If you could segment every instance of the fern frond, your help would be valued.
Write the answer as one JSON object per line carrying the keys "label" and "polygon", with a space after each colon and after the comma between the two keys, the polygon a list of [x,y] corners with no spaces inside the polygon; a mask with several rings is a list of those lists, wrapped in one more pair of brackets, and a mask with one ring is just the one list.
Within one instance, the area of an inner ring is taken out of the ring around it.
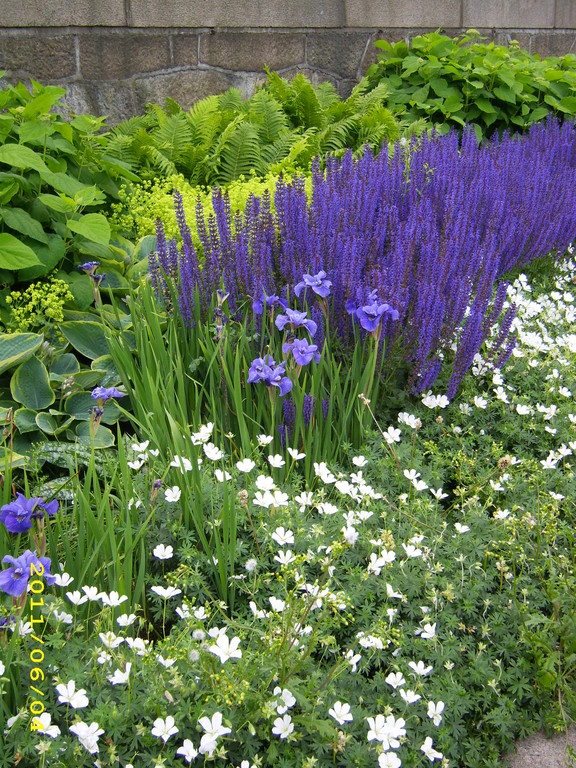
{"label": "fern frond", "polygon": [[291,94],[290,85],[288,81],[280,76],[278,73],[270,71],[268,67],[265,68],[267,75],[267,82],[264,84],[263,89],[271,94],[286,112],[285,105],[289,102]]}
{"label": "fern frond", "polygon": [[299,73],[293,79],[290,85],[291,95],[291,104],[285,105],[285,109],[289,107],[290,111],[295,118],[297,126],[322,128],[327,123],[327,119],[313,87],[311,83],[303,74]]}
{"label": "fern frond", "polygon": [[243,101],[242,92],[237,88],[232,87],[217,97],[219,102],[219,109],[224,112],[228,111],[237,113],[243,110]]}
{"label": "fern frond", "polygon": [[242,175],[248,176],[253,169],[258,174],[264,174],[266,170],[263,165],[260,150],[260,145],[257,132],[254,126],[248,122],[243,122],[237,126],[222,149],[220,155],[220,164],[216,179],[218,183],[223,184],[236,180]]}
{"label": "fern frond", "polygon": [[271,165],[279,162],[285,158],[289,153],[293,145],[301,138],[299,134],[285,127],[273,143],[261,146],[261,154],[263,162],[267,165]]}
{"label": "fern frond", "polygon": [[166,116],[158,126],[150,133],[155,145],[162,154],[171,162],[176,163],[182,154],[190,143],[190,130],[188,122],[183,112],[177,114]]}
{"label": "fern frond", "polygon": [[316,95],[321,108],[325,111],[329,110],[332,105],[339,103],[342,103],[340,97],[334,85],[328,81],[326,81],[317,86],[316,91]]}
{"label": "fern frond", "polygon": [[247,120],[251,123],[257,126],[258,135],[262,143],[267,144],[273,143],[284,129],[288,127],[288,120],[280,105],[273,96],[263,91],[259,91],[246,103],[247,111]]}

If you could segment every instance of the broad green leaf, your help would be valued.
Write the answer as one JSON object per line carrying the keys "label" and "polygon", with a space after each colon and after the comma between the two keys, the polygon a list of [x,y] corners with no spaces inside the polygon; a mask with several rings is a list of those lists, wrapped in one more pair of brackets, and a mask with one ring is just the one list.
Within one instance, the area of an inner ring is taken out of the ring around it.
{"label": "broad green leaf", "polygon": [[66,377],[78,372],[80,370],[80,366],[76,356],[72,353],[68,352],[68,353],[63,354],[54,361],[51,366],[50,373],[59,376]]}
{"label": "broad green leaf", "polygon": [[446,113],[457,112],[463,108],[463,103],[459,95],[451,95],[447,97],[443,105],[443,111]]}
{"label": "broad green leaf", "polygon": [[18,193],[20,188],[18,183],[15,179],[3,178],[0,182],[0,204],[5,204],[9,203],[12,198]]}
{"label": "broad green leaf", "polygon": [[59,328],[63,335],[76,350],[86,357],[92,360],[102,356],[108,354],[108,348],[103,328],[101,324],[89,321],[68,321],[60,324]]}
{"label": "broad green leaf", "polygon": [[495,113],[496,111],[489,99],[483,97],[479,97],[475,99],[475,103],[480,110],[485,113]]}
{"label": "broad green leaf", "polygon": [[40,263],[40,265],[19,270],[18,275],[19,281],[30,281],[38,277],[46,275],[53,270],[64,257],[65,253],[65,242],[57,235],[48,234],[48,245],[38,244],[35,248],[35,252]]}
{"label": "broad green leaf", "polygon": [[9,134],[11,130],[14,123],[14,118],[10,115],[4,114],[0,114],[0,142],[4,142],[6,138]]}
{"label": "broad green leaf", "polygon": [[54,131],[54,127],[50,123],[28,121],[19,126],[18,131],[20,143],[25,144],[28,142],[33,143],[44,143],[45,139]]}
{"label": "broad green leaf", "polygon": [[7,233],[0,233],[0,269],[16,270],[35,265],[40,264],[40,262],[34,251],[11,234]]}
{"label": "broad green leaf", "polygon": [[106,372],[101,370],[96,369],[94,370],[83,370],[74,374],[73,378],[78,388],[85,390],[94,388],[95,387],[101,385],[103,379],[105,378]]}
{"label": "broad green leaf", "polygon": [[108,387],[117,385],[120,381],[120,377],[114,361],[111,355],[106,355],[92,361],[91,366],[92,368],[103,372],[103,376],[99,383],[102,386]]}
{"label": "broad green leaf", "polygon": [[40,223],[22,208],[13,207],[11,208],[0,208],[0,216],[10,228],[42,243],[48,243],[48,238]]}
{"label": "broad green leaf", "polygon": [[76,307],[80,310],[85,310],[94,302],[94,287],[88,275],[77,272],[68,273],[61,271],[56,274],[57,278],[62,280],[68,284],[70,290],[74,297]]}
{"label": "broad green leaf", "polygon": [[14,422],[19,432],[22,434],[37,430],[37,425],[35,419],[37,411],[26,408],[20,408],[14,412]]}
{"label": "broad green leaf", "polygon": [[567,96],[561,100],[560,104],[560,108],[567,113],[572,115],[576,114],[576,96]]}
{"label": "broad green leaf", "polygon": [[43,193],[43,194],[38,195],[38,200],[50,209],[62,213],[72,213],[76,211],[76,205],[73,199],[63,194],[55,195]]}
{"label": "broad green leaf", "polygon": [[57,191],[63,193],[70,198],[74,198],[78,193],[85,189],[92,189],[68,174],[63,172],[54,172],[47,170],[41,174],[41,179]]}
{"label": "broad green leaf", "polygon": [[58,428],[58,423],[55,418],[51,415],[45,412],[41,412],[36,414],[35,421],[36,426],[41,429],[44,433],[49,434],[55,434]]}
{"label": "broad green leaf", "polygon": [[39,154],[30,148],[23,145],[15,144],[4,144],[0,149],[0,162],[4,163],[11,166],[23,169],[32,169],[39,172],[49,170]]}
{"label": "broad green leaf", "polygon": [[91,213],[83,216],[79,219],[69,220],[67,223],[70,230],[81,235],[87,239],[103,245],[107,245],[110,239],[110,226],[108,220],[101,214]]}
{"label": "broad green leaf", "polygon": [[50,112],[52,106],[58,102],[61,97],[65,96],[66,92],[64,88],[49,87],[42,90],[42,92],[30,100],[22,112],[22,116],[27,119],[35,117],[41,114]]}
{"label": "broad green leaf", "polygon": [[[66,413],[71,416],[80,421],[91,421],[93,408],[96,406],[96,402],[89,392],[82,392],[71,395],[66,399],[64,407]],[[105,402],[103,409],[102,422],[108,424],[115,424],[121,415],[119,408],[112,399]]]}
{"label": "broad green leaf", "polygon": [[35,352],[40,346],[43,340],[43,336],[38,334],[28,333],[15,333],[13,334],[0,334],[0,374],[9,369],[21,363]]}
{"label": "broad green leaf", "polygon": [[516,103],[516,96],[515,92],[511,89],[504,88],[500,87],[495,87],[493,92],[496,97],[500,99],[509,103]]}
{"label": "broad green leaf", "polygon": [[13,375],[10,384],[10,388],[13,398],[27,408],[38,411],[49,406],[55,401],[55,395],[51,388],[47,370],[41,361],[37,357],[32,357],[19,366]]}
{"label": "broad green leaf", "polygon": [[108,448],[113,446],[115,442],[114,434],[106,427],[102,424],[99,425],[93,437],[91,435],[93,428],[90,423],[81,423],[76,427],[76,432],[79,442],[90,445],[93,443],[95,448]]}
{"label": "broad green leaf", "polygon": [[539,107],[531,112],[530,117],[530,121],[535,122],[541,120],[549,114],[549,110],[544,107]]}

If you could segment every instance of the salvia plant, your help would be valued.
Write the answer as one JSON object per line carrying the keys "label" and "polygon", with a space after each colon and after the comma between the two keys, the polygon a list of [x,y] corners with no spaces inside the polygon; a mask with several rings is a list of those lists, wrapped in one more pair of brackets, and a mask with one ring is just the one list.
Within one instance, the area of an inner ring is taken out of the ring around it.
{"label": "salvia plant", "polygon": [[[551,252],[564,251],[576,232],[574,169],[575,127],[550,122],[534,126],[523,139],[511,137],[479,147],[472,132],[465,133],[460,147],[458,134],[402,145],[395,154],[327,161],[325,174],[315,168],[311,204],[307,200],[302,179],[276,185],[275,214],[271,214],[269,196],[249,199],[244,214],[232,217],[227,196],[215,189],[213,196],[214,215],[206,226],[199,206],[196,221],[202,249],[193,246],[178,193],[174,196],[183,247],[164,238],[162,226],[158,225],[158,249],[150,258],[151,281],[172,315],[193,332],[178,342],[184,371],[193,363],[206,376],[205,358],[218,377],[210,383],[222,392],[221,408],[252,425],[252,429],[262,429],[262,403],[251,407],[250,385],[258,381],[283,382],[287,365],[314,372],[317,354],[332,372],[330,392],[336,397],[333,382],[363,373],[364,379],[342,389],[342,407],[349,393],[370,395],[369,387],[385,374],[399,376],[406,389],[416,394],[429,390],[443,369],[449,370],[446,398],[452,399],[479,350],[500,369],[513,351],[515,340],[511,328],[516,306],[504,307],[507,283],[500,280],[508,270]],[[315,390],[281,384],[275,394],[296,399],[311,394],[317,406],[331,395],[319,376]],[[284,401],[284,421],[276,414],[267,427],[272,434],[274,425],[290,430],[293,411]],[[211,343],[201,326],[212,323]],[[202,376],[191,377],[199,394]],[[300,350],[310,363],[297,363]],[[283,331],[282,347],[278,347],[277,330]],[[304,410],[304,399],[296,408],[296,415]],[[257,365],[273,369],[257,373]],[[213,297],[223,289],[218,305]]]}

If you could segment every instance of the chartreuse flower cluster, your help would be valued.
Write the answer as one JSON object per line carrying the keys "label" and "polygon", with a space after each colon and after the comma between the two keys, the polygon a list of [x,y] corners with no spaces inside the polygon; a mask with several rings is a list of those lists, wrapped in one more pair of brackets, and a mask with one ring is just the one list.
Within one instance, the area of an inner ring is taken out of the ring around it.
{"label": "chartreuse flower cluster", "polygon": [[30,284],[25,291],[11,291],[9,295],[5,297],[5,301],[9,308],[9,314],[2,320],[7,332],[37,332],[46,328],[53,330],[64,318],[64,305],[73,303],[74,299],[65,281],[51,277],[44,281]]}

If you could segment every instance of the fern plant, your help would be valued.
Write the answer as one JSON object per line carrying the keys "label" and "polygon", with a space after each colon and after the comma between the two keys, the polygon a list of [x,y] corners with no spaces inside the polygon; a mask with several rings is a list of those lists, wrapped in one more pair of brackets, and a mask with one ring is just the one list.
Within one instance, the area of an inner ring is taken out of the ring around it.
{"label": "fern plant", "polygon": [[198,102],[187,112],[173,100],[168,100],[163,108],[154,104],[149,105],[145,115],[122,123],[111,131],[108,138],[110,155],[130,158],[144,180],[181,174],[192,184],[203,186],[226,185],[244,176],[309,170],[314,157],[330,154],[341,156],[349,147],[359,153],[366,144],[377,153],[384,142],[392,142],[400,137],[404,126],[384,107],[388,91],[385,85],[368,92],[365,80],[358,85],[344,102],[329,82],[315,88],[303,74],[296,75],[290,82],[267,69],[267,82],[250,98],[244,101],[239,89],[233,88],[218,96],[210,96]]}

